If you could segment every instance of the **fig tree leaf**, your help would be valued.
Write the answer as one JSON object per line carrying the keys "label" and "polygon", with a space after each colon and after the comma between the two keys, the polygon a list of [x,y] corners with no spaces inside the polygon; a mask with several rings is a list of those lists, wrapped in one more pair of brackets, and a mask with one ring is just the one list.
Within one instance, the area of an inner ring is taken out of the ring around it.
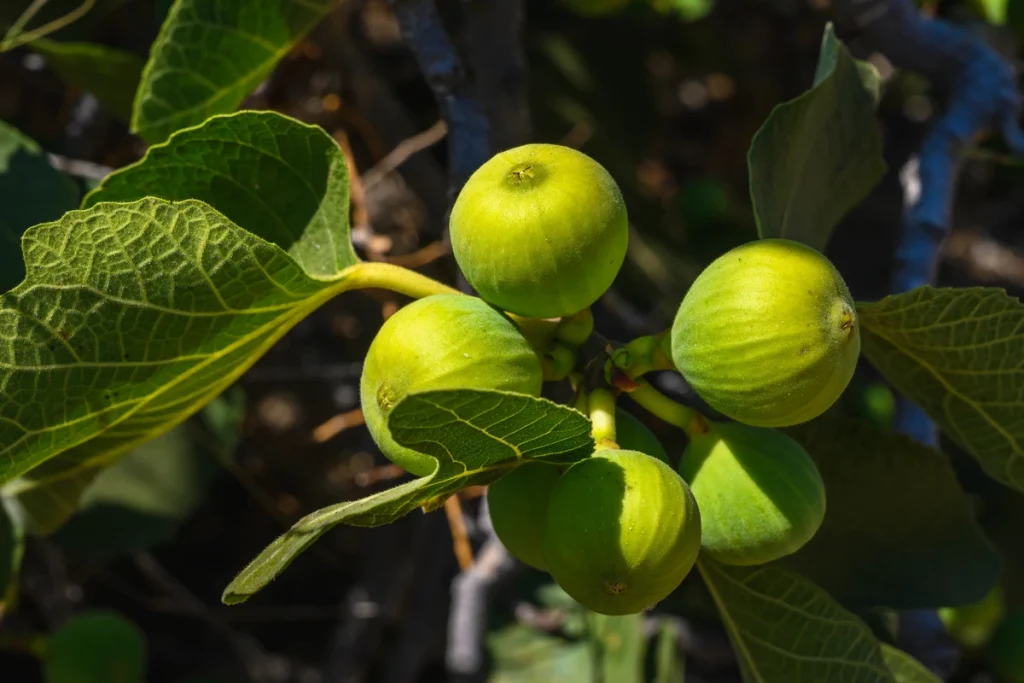
{"label": "fig tree leaf", "polygon": [[72,43],[58,42],[46,39],[36,39],[29,44],[30,49],[44,56],[48,65],[68,83],[94,95],[101,105],[122,120],[128,121],[131,115],[133,99],[140,80],[144,61],[135,54],[101,45],[86,43]]}
{"label": "fig tree leaf", "polygon": [[149,196],[170,200],[198,199],[207,203],[236,224],[289,252],[310,275],[326,277],[335,275],[358,261],[348,235],[349,193],[346,159],[335,141],[320,128],[308,125],[274,112],[245,112],[212,118],[198,126],[175,133],[166,143],[151,147],[141,161],[111,174],[83,201],[83,209],[101,202],[130,202]]}
{"label": "fig tree leaf", "polygon": [[784,430],[808,451],[823,477],[827,495],[827,511],[821,527],[812,540],[800,550],[780,562],[812,580],[843,605],[856,609],[882,606],[897,609],[925,608],[974,602],[986,595],[998,579],[1003,563],[974,520],[969,503],[945,454],[900,435],[886,432],[866,422],[826,414],[810,422]]}
{"label": "fig tree leaf", "polygon": [[819,683],[823,681],[846,681],[850,683],[896,683],[886,665],[879,643],[864,623],[841,607],[821,589],[796,574],[776,566],[746,567],[726,566],[702,557],[697,565],[716,604],[735,651],[744,683]]}
{"label": "fig tree leaf", "polygon": [[896,683],[941,683],[941,679],[908,654],[887,644],[881,644],[884,659]]}
{"label": "fig tree leaf", "polygon": [[189,420],[157,438],[142,444],[100,473],[84,492],[76,513],[54,536],[54,541],[67,550],[94,557],[103,557],[144,550],[173,539],[178,529],[204,502],[209,487],[224,470],[224,462],[230,459],[238,442],[244,409],[244,395],[239,391],[222,394]]}
{"label": "fig tree leaf", "polygon": [[784,238],[803,242],[823,251],[836,224],[852,208],[880,181],[885,171],[881,141],[875,117],[875,95],[865,88],[862,72],[872,87],[869,72],[859,66],[836,37],[830,24],[823,37],[818,71],[812,88],[797,98],[777,106],[754,137],[748,155],[749,185],[760,238]]}
{"label": "fig tree leaf", "polygon": [[65,212],[74,208],[78,201],[78,192],[72,181],[53,168],[39,145],[13,127],[0,120],[0,294],[10,289],[23,280],[25,271],[21,248],[21,238],[26,229],[36,224],[57,219]]}
{"label": "fig tree leaf", "polygon": [[[41,466],[33,475],[37,480],[98,461],[107,462],[179,424],[228,387],[292,326],[337,293],[357,285],[352,275],[376,264],[356,264],[330,280],[313,278],[285,251],[243,230],[201,201],[174,202],[150,198],[131,203],[104,203],[65,214],[59,221],[35,226],[26,232],[22,243],[28,272],[25,281],[0,299],[0,484]],[[348,237],[346,225],[336,226],[339,236]]]}
{"label": "fig tree leaf", "polygon": [[269,75],[277,63],[335,5],[335,0],[175,0],[152,47],[135,100],[131,124],[132,131],[151,143],[161,142],[177,130],[198,124],[212,116],[234,111],[247,95]]}
{"label": "fig tree leaf", "polygon": [[393,408],[388,422],[393,438],[401,445],[438,458],[438,467],[434,473],[355,501],[342,502],[307,515],[260,553],[225,589],[222,599],[227,605],[243,602],[268,584],[325,532],[339,524],[368,527],[388,524],[417,508],[433,510],[452,494],[468,486],[489,484],[523,458],[540,459],[553,464],[568,464],[589,456],[594,448],[589,420],[577,411],[543,399],[507,392],[462,389],[411,393]]}
{"label": "fig tree leaf", "polygon": [[46,683],[143,683],[146,669],[146,644],[144,636],[136,625],[119,614],[107,611],[93,611],[73,616],[48,639],[43,656],[42,666]]}
{"label": "fig tree leaf", "polygon": [[924,287],[888,297],[876,303],[858,304],[862,333],[862,352],[896,388],[920,406],[952,440],[977,459],[991,477],[1019,491],[1024,491],[1024,304],[997,288],[938,288]]}

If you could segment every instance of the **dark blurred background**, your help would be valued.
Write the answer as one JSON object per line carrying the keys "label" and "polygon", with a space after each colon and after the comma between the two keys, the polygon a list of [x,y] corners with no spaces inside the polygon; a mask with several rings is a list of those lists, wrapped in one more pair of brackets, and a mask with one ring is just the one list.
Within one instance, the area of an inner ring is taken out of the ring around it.
{"label": "dark blurred background", "polygon": [[[256,598],[236,608],[219,604],[222,588],[262,547],[305,513],[336,501],[365,496],[401,477],[377,451],[358,418],[359,363],[381,321],[405,301],[387,292],[343,294],[297,326],[216,407],[190,422],[187,442],[155,445],[189,452],[180,468],[157,475],[171,486],[159,494],[186,501],[168,515],[146,514],[125,503],[95,506],[51,539],[29,542],[17,604],[0,627],[0,682],[33,683],[42,679],[30,646],[31,634],[49,633],[73,613],[89,608],[113,609],[130,618],[146,635],[151,683],[262,681],[423,683],[450,680],[445,665],[451,582],[459,570],[446,513],[413,514],[386,528],[334,530]],[[600,332],[623,340],[666,328],[685,290],[704,265],[728,248],[756,237],[747,188],[746,150],[774,105],[798,95],[811,85],[830,0],[725,0],[663,12],[640,1],[608,17],[584,17],[552,0],[528,0],[524,35],[532,139],[576,146],[605,164],[624,189],[633,229],[629,258],[614,288],[594,309]],[[357,183],[353,207],[354,238],[364,258],[390,259],[454,282],[454,264],[441,239],[447,201],[446,148],[433,97],[383,0],[347,0],[301,43],[245,103],[245,108],[274,109],[323,127],[350,153]],[[857,54],[874,62],[886,79],[879,114],[889,172],[880,186],[837,229],[828,251],[858,300],[872,300],[888,294],[903,204],[899,173],[944,102],[921,77],[892,71],[878,56]],[[105,172],[140,159],[145,146],[89,94],[70,86],[35,51],[21,48],[0,55],[0,117],[66,161],[77,162],[84,190]],[[954,233],[944,246],[940,283],[1001,286],[1019,296],[1024,287],[1024,174],[995,141],[975,150],[965,162],[957,194]],[[551,655],[509,625],[557,632],[558,601],[543,605],[544,576],[519,569],[493,593],[487,637],[491,681],[573,680],[568,672],[525,678],[502,673],[501,661]],[[89,14],[50,38],[106,44],[145,56],[170,3],[158,0],[100,0]],[[691,681],[739,681],[720,628],[711,618],[701,588],[689,581],[659,612],[678,616]],[[1014,532],[1024,513],[1020,499],[987,482],[966,458],[956,459],[966,487],[979,495],[979,512],[994,538],[1023,555]],[[1012,3],[1007,24],[993,27],[990,6],[955,0],[922,8],[966,25],[1015,62],[1024,30]],[[870,368],[863,366],[844,400],[849,411],[887,425],[892,419],[892,396]],[[480,492],[470,490],[461,500],[469,539],[478,548]],[[455,41],[467,44],[459,1],[438,1]],[[683,434],[648,421],[676,458],[682,450]],[[967,658],[956,680],[986,680],[985,665]],[[23,3],[4,0],[2,14],[18,14]],[[240,419],[241,437],[223,433]]]}

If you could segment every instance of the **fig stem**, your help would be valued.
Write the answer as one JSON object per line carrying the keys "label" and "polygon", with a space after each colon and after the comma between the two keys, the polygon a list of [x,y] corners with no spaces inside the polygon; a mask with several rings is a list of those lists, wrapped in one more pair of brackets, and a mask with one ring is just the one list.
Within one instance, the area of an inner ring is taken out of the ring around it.
{"label": "fig stem", "polygon": [[670,398],[645,381],[640,383],[636,388],[629,392],[629,396],[643,408],[665,422],[681,429],[690,437],[705,433],[707,429],[707,420],[699,411],[684,405]]}
{"label": "fig stem", "polygon": [[616,400],[614,395],[609,389],[597,388],[590,393],[588,399],[589,414],[592,424],[592,433],[596,446],[618,448],[616,441]]}
{"label": "fig stem", "polygon": [[566,378],[574,369],[577,363],[577,354],[575,349],[556,342],[547,351],[543,356],[543,363],[544,381],[559,381]]}
{"label": "fig stem", "polygon": [[611,360],[614,365],[631,379],[635,380],[650,372],[664,370],[675,370],[673,363],[665,348],[665,341],[669,336],[670,330],[666,330],[656,335],[636,338],[614,351],[611,356]]}
{"label": "fig stem", "polygon": [[593,332],[594,326],[593,316],[589,307],[576,314],[562,318],[556,329],[556,337],[561,341],[573,347],[580,347],[587,341]]}
{"label": "fig stem", "polygon": [[403,267],[381,262],[362,262],[345,269],[341,274],[347,289],[376,288],[385,289],[417,299],[437,294],[459,294],[459,291],[429,277]]}

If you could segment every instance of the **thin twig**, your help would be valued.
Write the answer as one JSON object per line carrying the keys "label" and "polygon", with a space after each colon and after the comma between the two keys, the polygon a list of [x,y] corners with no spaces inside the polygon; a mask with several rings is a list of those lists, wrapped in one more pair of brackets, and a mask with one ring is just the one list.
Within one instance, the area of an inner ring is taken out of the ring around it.
{"label": "thin twig", "polygon": [[396,170],[413,155],[432,146],[444,138],[447,134],[447,126],[444,120],[440,120],[424,131],[402,141],[383,158],[366,172],[363,176],[363,185],[368,188],[378,183],[386,175]]}
{"label": "thin twig", "polygon": [[460,501],[458,496],[451,496],[445,502],[444,507],[452,536],[453,549],[461,570],[466,572],[474,565],[472,549],[469,542],[465,521]]}
{"label": "thin twig", "polygon": [[347,429],[365,424],[364,416],[361,409],[355,409],[334,416],[329,419],[315,428],[312,433],[312,438],[315,443],[323,443],[333,438]]}
{"label": "thin twig", "polygon": [[90,180],[102,180],[115,170],[108,166],[84,160],[74,159],[51,153],[47,155],[50,163],[57,170],[67,174]]}

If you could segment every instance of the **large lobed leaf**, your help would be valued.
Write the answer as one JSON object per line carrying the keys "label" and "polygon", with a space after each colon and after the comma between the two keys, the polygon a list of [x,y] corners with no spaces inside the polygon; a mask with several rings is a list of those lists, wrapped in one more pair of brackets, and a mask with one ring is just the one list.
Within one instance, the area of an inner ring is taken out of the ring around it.
{"label": "large lobed leaf", "polygon": [[142,160],[107,177],[83,202],[84,209],[102,202],[129,202],[152,196],[170,200],[198,199],[207,203],[238,225],[289,252],[310,275],[330,278],[358,261],[348,235],[349,193],[346,159],[335,141],[321,129],[272,112],[242,112],[232,115],[214,117],[199,126],[177,132],[166,143],[150,148]]}
{"label": "large lobed leaf", "polygon": [[88,210],[71,211],[57,222],[39,225],[26,232],[23,242],[27,273],[24,283],[0,297],[0,484],[41,465],[34,477],[68,471],[69,466],[112,459],[184,420],[227,387],[294,324],[346,286],[344,276],[329,282],[313,279],[283,250],[243,230],[198,200],[174,203],[155,198],[126,204],[100,204]]}
{"label": "large lobed leaf", "polygon": [[[29,515],[48,529],[73,510],[76,499],[102,468],[131,448],[176,425],[223,390],[287,330],[329,297],[349,287],[357,261],[349,239],[347,174],[343,153],[325,132],[268,111],[221,117],[173,137],[165,146],[154,147],[142,162],[111,175],[83,209],[29,231],[24,248],[30,267],[27,281],[0,301],[0,437],[0,484],[36,468],[16,485],[18,499],[28,511],[59,507],[60,514]],[[214,175],[195,167],[197,148],[219,141]],[[202,198],[178,203],[136,195],[161,191],[170,199]],[[253,209],[238,198],[259,195],[261,202]],[[231,218],[253,224],[254,232],[243,231]],[[97,202],[103,196],[122,203]]]}
{"label": "large lobed leaf", "polygon": [[818,69],[813,87],[796,99],[777,106],[754,137],[748,155],[750,191],[759,234],[763,238],[784,238],[803,242],[823,251],[836,223],[880,181],[885,171],[881,141],[875,117],[875,95],[864,86],[877,88],[877,79],[856,62],[835,36],[830,24],[823,37]]}
{"label": "large lobed leaf", "polygon": [[950,438],[974,456],[993,479],[1024,492],[1024,304],[995,288],[922,288],[858,306],[862,330],[862,348],[865,355],[899,391],[921,406]]}
{"label": "large lobed leaf", "polygon": [[813,458],[825,483],[828,504],[824,521],[813,540],[781,563],[813,580],[839,602],[851,608],[886,606],[897,609],[925,608],[971,603],[983,597],[999,578],[1001,559],[981,532],[946,455],[901,435],[889,433],[862,421],[827,415],[785,431],[802,444]]}
{"label": "large lobed leaf", "polygon": [[589,456],[594,449],[589,420],[575,410],[541,399],[514,393],[465,389],[433,391],[409,395],[394,408],[389,418],[391,433],[399,444],[433,456],[439,461],[434,473],[356,501],[348,501],[316,511],[300,520],[287,532],[272,543],[239,574],[225,590],[222,600],[229,604],[242,602],[263,588],[327,530],[341,523],[357,526],[377,526],[387,524],[419,507],[430,510],[442,504],[445,498],[465,487],[491,483],[524,458],[538,459],[553,464],[568,464]]}
{"label": "large lobed leaf", "polygon": [[25,272],[20,243],[24,231],[37,223],[55,220],[65,212],[74,209],[79,197],[78,191],[70,180],[53,168],[39,145],[16,129],[0,120],[0,292],[6,291],[21,282]]}
{"label": "large lobed leaf", "polygon": [[331,8],[335,0],[176,0],[170,11],[152,48],[134,104],[131,129],[151,143],[161,142],[177,130],[198,124],[214,115],[232,112],[254,88],[268,76],[276,64]]}
{"label": "large lobed leaf", "polygon": [[895,683],[883,657],[879,643],[865,624],[837,604],[820,588],[791,572],[775,566],[751,567],[724,566],[705,558],[699,561],[699,569],[715,601],[736,653],[744,683],[820,683],[824,681],[843,681],[847,683]]}

